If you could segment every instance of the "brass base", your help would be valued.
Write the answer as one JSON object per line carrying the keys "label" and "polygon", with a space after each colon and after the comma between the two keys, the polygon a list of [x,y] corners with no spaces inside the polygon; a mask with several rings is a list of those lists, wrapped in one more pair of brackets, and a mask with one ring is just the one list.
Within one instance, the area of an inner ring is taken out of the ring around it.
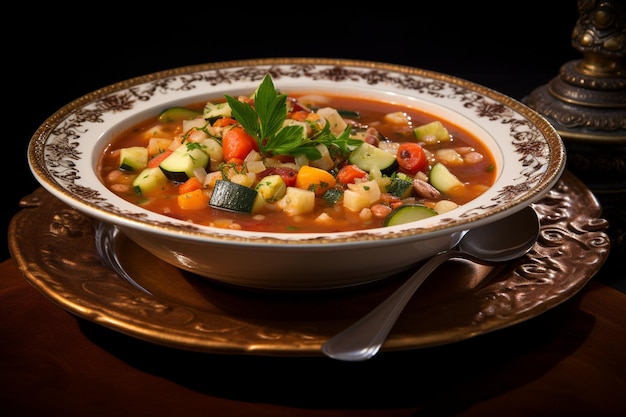
{"label": "brass base", "polygon": [[626,68],[624,61],[626,46],[626,0],[577,0],[579,18],[572,32],[572,45],[583,54],[583,59],[567,62],[562,66],[559,74],[546,85],[538,87],[525,98],[524,102],[546,118],[556,129],[562,138],[567,152],[566,167],[587,185],[601,204],[604,218],[610,223],[608,232],[612,244],[611,255],[616,264],[626,265],[626,245],[625,241],[626,217]]}
{"label": "brass base", "polygon": [[598,199],[603,209],[603,215],[610,223],[609,233],[613,248],[612,253],[621,253],[621,258],[626,252],[626,94],[626,78],[619,76],[592,77],[582,73],[583,60],[567,62],[561,69],[561,73],[548,84],[535,89],[524,100],[526,104],[544,116],[555,127],[562,138],[567,152],[567,160],[566,167],[586,184]]}

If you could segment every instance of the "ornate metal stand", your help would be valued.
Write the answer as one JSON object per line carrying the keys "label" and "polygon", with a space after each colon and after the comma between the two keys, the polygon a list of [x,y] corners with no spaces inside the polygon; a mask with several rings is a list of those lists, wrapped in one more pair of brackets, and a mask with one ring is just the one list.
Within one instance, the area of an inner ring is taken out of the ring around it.
{"label": "ornate metal stand", "polygon": [[625,265],[626,251],[625,235],[626,223],[626,68],[624,61],[626,46],[626,0],[578,0],[579,18],[572,33],[572,46],[583,54],[583,59],[567,62],[562,66],[559,74],[546,85],[537,88],[524,100],[528,106],[536,110],[552,123],[563,139],[567,153],[567,168],[584,182],[597,197],[603,208],[603,217],[609,221],[609,233],[612,246],[611,255]]}

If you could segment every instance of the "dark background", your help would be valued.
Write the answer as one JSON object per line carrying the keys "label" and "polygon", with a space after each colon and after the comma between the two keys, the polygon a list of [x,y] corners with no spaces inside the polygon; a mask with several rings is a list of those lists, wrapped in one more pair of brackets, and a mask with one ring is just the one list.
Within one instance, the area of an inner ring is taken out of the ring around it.
{"label": "dark background", "polygon": [[[211,8],[205,3],[183,3],[144,9],[132,14],[122,9],[64,10],[60,5],[46,6],[15,5],[19,9],[6,17],[3,30],[4,80],[4,144],[9,146],[5,149],[4,186],[5,191],[2,232],[6,238],[9,220],[20,209],[18,201],[38,187],[28,168],[26,155],[29,140],[40,125],[57,110],[77,98],[101,87],[133,77],[172,68],[209,62],[268,57],[324,57],[368,60],[417,67],[446,73],[478,83],[520,100],[536,88],[556,77],[562,64],[583,57],[571,45],[571,33],[578,19],[577,2],[573,0],[544,7],[544,2],[534,0],[523,2],[466,2],[459,4],[441,1],[434,3],[417,2],[409,9],[398,8],[395,4],[381,4],[367,12],[336,10],[329,4],[291,5],[298,13],[256,13],[234,3],[228,5],[228,10]],[[0,260],[10,257],[4,237],[0,246]],[[8,31],[7,21],[12,21],[12,29]],[[385,11],[392,6],[396,8],[389,13]]]}

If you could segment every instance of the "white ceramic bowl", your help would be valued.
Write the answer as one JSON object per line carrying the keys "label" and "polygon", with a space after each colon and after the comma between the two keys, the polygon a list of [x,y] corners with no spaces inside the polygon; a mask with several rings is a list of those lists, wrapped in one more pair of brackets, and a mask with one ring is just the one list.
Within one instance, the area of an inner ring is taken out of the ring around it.
{"label": "white ceramic bowl", "polygon": [[[327,289],[359,285],[391,276],[455,244],[460,232],[508,215],[540,199],[558,180],[565,166],[565,148],[555,129],[540,115],[514,99],[479,85],[452,76],[415,68],[364,61],[306,58],[278,58],[204,64],[159,72],[110,85],[79,98],[60,109],[42,124],[31,140],[27,156],[32,172],[41,185],[59,199],[88,216],[116,226],[132,240],[166,262],[199,275],[228,284],[264,289],[298,290]],[[98,179],[95,168],[99,154],[110,139],[129,127],[169,106],[200,102],[228,94],[234,96],[253,91],[268,71],[279,90],[337,91],[415,106],[474,133],[492,150],[496,163],[497,177],[494,185],[478,198],[444,214],[404,225],[362,231],[331,234],[291,234],[238,231],[199,226],[150,212],[125,201],[107,189]]]}

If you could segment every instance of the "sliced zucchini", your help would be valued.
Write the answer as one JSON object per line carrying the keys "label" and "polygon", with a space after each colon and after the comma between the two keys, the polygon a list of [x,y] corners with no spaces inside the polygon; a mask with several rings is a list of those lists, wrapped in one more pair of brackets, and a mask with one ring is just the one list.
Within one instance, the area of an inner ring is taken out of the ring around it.
{"label": "sliced zucchini", "polygon": [[360,119],[360,114],[358,111],[343,109],[337,109],[338,112],[342,118],[346,118],[356,120]]}
{"label": "sliced zucchini", "polygon": [[229,104],[226,102],[217,103],[207,102],[203,110],[203,117],[208,120],[213,120],[224,117],[232,117],[232,112]]}
{"label": "sliced zucchini", "polygon": [[139,195],[146,195],[158,190],[164,189],[167,185],[169,181],[159,167],[154,167],[150,168],[146,168],[142,171],[139,174],[134,180],[132,185],[135,192]]}
{"label": "sliced zucchini", "polygon": [[413,191],[413,182],[410,180],[398,177],[392,179],[390,184],[386,187],[386,191],[390,194],[394,196],[402,199],[410,197]]}
{"label": "sliced zucchini", "polygon": [[285,195],[287,186],[283,179],[280,175],[274,174],[276,175],[269,175],[264,177],[260,180],[255,188],[258,193],[268,202],[274,202],[280,199]]}
{"label": "sliced zucchini", "polygon": [[358,147],[349,155],[349,162],[368,172],[372,171],[372,169],[377,168],[384,174],[388,175],[394,172],[398,167],[398,163],[395,155],[382,149],[365,142]]}
{"label": "sliced zucchini", "polygon": [[160,113],[158,117],[158,121],[167,123],[174,122],[179,122],[185,120],[193,119],[201,114],[200,112],[190,109],[183,107],[173,107],[165,110]]}
{"label": "sliced zucchini", "polygon": [[214,138],[209,138],[202,141],[202,145],[206,147],[206,150],[210,157],[209,168],[210,171],[217,171],[223,161],[223,149],[220,143]]}
{"label": "sliced zucchini", "polygon": [[[211,207],[234,212],[251,213],[256,212],[256,207],[259,203],[258,198],[260,195],[256,190],[234,182],[226,180],[217,180],[210,198],[209,203]],[[262,197],[260,204],[264,204]]]}
{"label": "sliced zucchini", "polygon": [[330,207],[334,206],[340,202],[343,195],[343,190],[336,188],[331,188],[327,190],[326,190],[322,196],[322,198]]}
{"label": "sliced zucchini", "polygon": [[439,142],[450,141],[450,135],[447,129],[443,125],[440,121],[435,121],[416,127],[413,131],[415,136],[418,141],[423,142],[430,144]]}
{"label": "sliced zucchini", "polygon": [[464,185],[442,162],[438,162],[434,164],[430,171],[429,178],[431,185],[441,192],[448,193],[452,192],[455,189],[464,187]]}
{"label": "sliced zucchini", "polygon": [[140,171],[144,169],[147,165],[148,161],[148,149],[145,147],[137,146],[132,147],[122,148],[120,152],[120,160],[119,169],[126,171]]}
{"label": "sliced zucchini", "polygon": [[438,213],[434,210],[426,206],[418,204],[410,204],[398,207],[391,212],[384,220],[383,225],[386,226],[393,226],[407,223],[419,220],[437,215]]}
{"label": "sliced zucchini", "polygon": [[209,156],[205,149],[205,147],[198,143],[185,143],[174,150],[172,154],[162,161],[159,166],[167,178],[176,182],[183,182],[194,175],[194,170],[198,168],[206,168],[209,162]]}

